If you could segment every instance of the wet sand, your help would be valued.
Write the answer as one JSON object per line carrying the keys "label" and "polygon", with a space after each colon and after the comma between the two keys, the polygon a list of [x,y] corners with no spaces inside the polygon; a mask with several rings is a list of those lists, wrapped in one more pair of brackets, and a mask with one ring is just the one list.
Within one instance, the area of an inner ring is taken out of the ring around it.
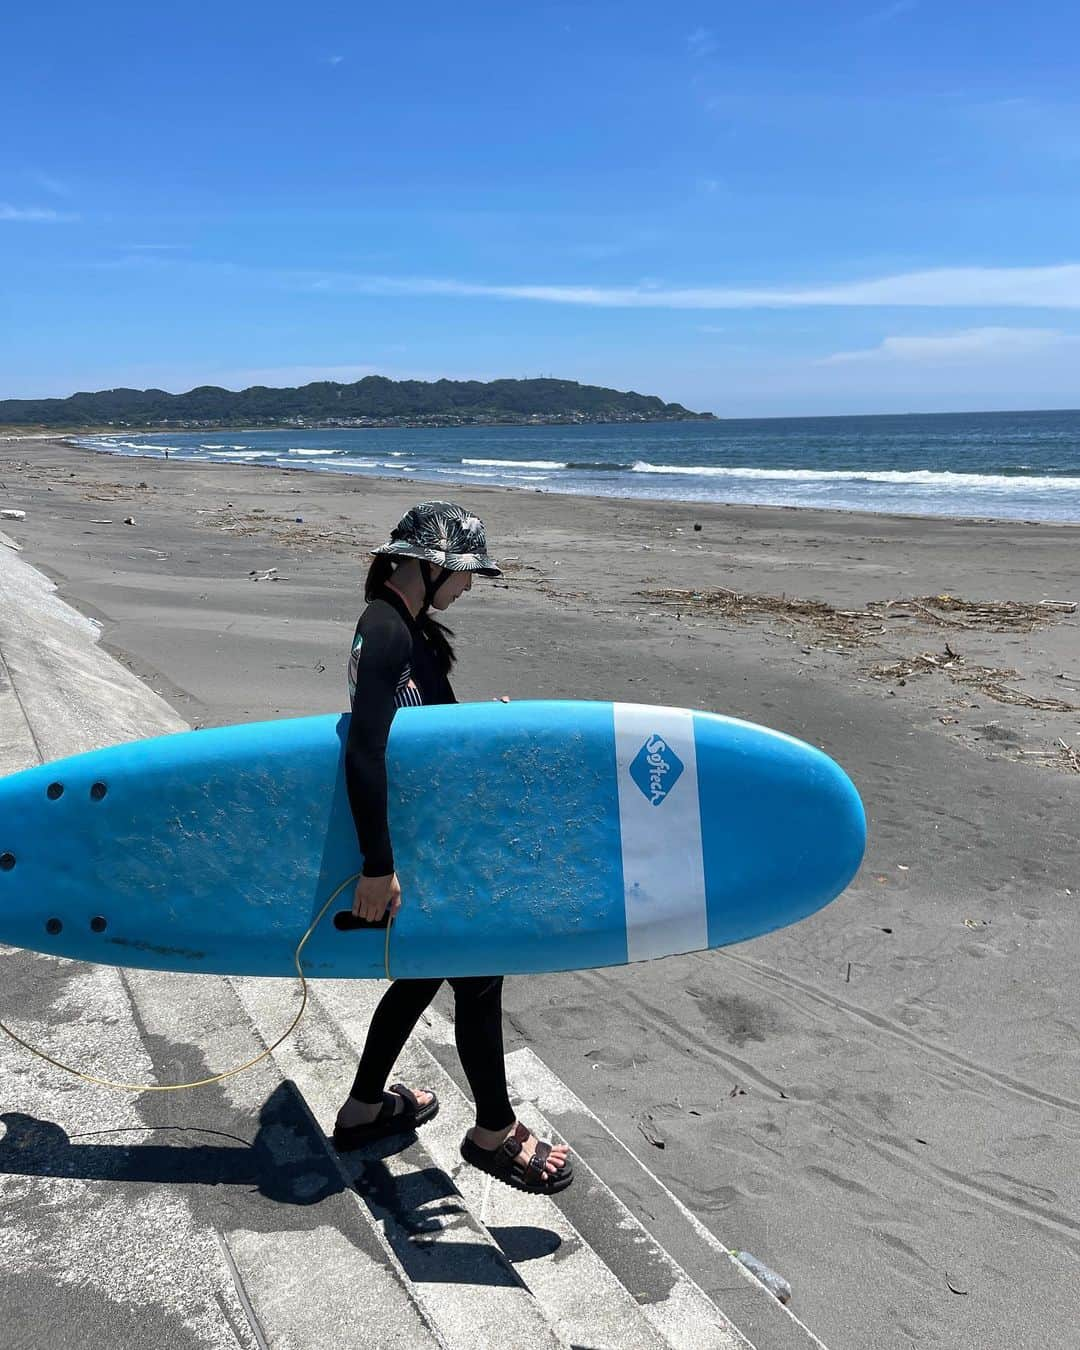
{"label": "wet sand", "polygon": [[[821,746],[847,767],[867,803],[871,841],[861,877],[839,901],[798,926],[726,951],[610,970],[509,981],[507,1047],[528,1042],[726,1244],[753,1251],[792,1281],[798,1313],[831,1347],[1046,1347],[1070,1344],[1080,1311],[1073,1271],[1080,1251],[1080,1082],[1077,906],[1080,902],[1080,633],[1078,615],[1050,606],[1075,601],[1079,527],[905,518],[770,508],[617,501],[98,455],[54,441],[0,443],[0,506],[26,510],[26,521],[0,524],[71,603],[103,622],[103,642],[197,726],[343,709],[344,655],[360,603],[366,555],[413,499],[450,494],[481,513],[508,575],[455,606],[459,696],[610,698],[708,708],[776,726]],[[793,597],[826,605],[808,613]],[[975,608],[933,600],[945,593]]]}

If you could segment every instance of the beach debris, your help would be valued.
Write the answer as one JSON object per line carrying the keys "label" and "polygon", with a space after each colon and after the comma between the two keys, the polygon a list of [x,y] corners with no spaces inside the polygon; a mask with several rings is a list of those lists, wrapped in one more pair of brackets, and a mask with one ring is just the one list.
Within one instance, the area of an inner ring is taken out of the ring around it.
{"label": "beach debris", "polygon": [[134,526],[136,523],[134,516],[129,516],[124,519],[123,524],[130,526]]}
{"label": "beach debris", "polygon": [[980,692],[998,702],[1045,711],[1080,712],[1080,706],[1057,698],[1038,698],[992,681],[975,680],[966,682],[976,683]]}
{"label": "beach debris", "polygon": [[12,508],[0,509],[0,519],[19,521],[25,520],[27,513],[23,510]]}
{"label": "beach debris", "polygon": [[990,921],[965,917],[963,921],[964,926],[970,929],[978,929],[984,927],[990,926]]}
{"label": "beach debris", "polygon": [[952,1282],[947,1271],[945,1273],[945,1281],[950,1291],[954,1294],[964,1296],[968,1296],[969,1290],[960,1288]]}
{"label": "beach debris", "polygon": [[649,1113],[645,1113],[637,1118],[637,1125],[644,1138],[653,1146],[662,1150],[666,1148],[666,1142],[656,1129],[653,1116]]}
{"label": "beach debris", "polygon": [[852,963],[848,961],[846,973],[845,983],[850,983],[851,974],[852,968]]}
{"label": "beach debris", "polygon": [[[969,601],[945,593],[938,595],[885,602],[884,609],[908,609],[935,624],[973,630],[1032,632],[1037,626],[1055,621],[1059,617],[1077,612],[1076,602],[1059,601],[1022,602],[1018,601]],[[881,602],[872,602],[871,607],[877,607]]]}
{"label": "beach debris", "polygon": [[249,578],[255,581],[275,581],[279,580],[277,567],[272,567],[264,570],[251,570],[248,574]]}
{"label": "beach debris", "polygon": [[[792,596],[743,593],[724,587],[705,589],[663,588],[638,592],[653,604],[672,605],[733,619],[748,620],[772,617],[809,630],[805,638],[832,646],[863,646],[892,631],[890,622],[907,620],[960,629],[1005,632],[1029,632],[1077,612],[1077,603],[1064,601],[968,601],[948,594],[869,602],[860,609],[839,608],[819,600],[811,600]],[[947,643],[944,660],[960,659]]]}
{"label": "beach debris", "polygon": [[738,1096],[747,1095],[747,1090],[736,1083],[728,1093],[729,1098],[734,1098]]}
{"label": "beach debris", "polygon": [[695,532],[701,532],[703,528],[701,524],[695,521],[693,528]]}
{"label": "beach debris", "polygon": [[1080,756],[1075,748],[1068,744],[1059,737],[1056,743],[1075,771],[1080,773]]}
{"label": "beach debris", "polygon": [[788,1304],[792,1296],[792,1290],[788,1281],[749,1252],[730,1249],[730,1254],[742,1265],[782,1304]]}

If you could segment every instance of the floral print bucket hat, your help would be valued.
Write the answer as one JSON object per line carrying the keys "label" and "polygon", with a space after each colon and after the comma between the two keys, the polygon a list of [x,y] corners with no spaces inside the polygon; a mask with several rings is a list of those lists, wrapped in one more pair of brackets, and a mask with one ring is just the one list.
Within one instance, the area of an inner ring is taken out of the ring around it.
{"label": "floral print bucket hat", "polygon": [[485,529],[482,520],[462,507],[451,502],[434,501],[417,504],[408,510],[393,530],[388,543],[372,550],[373,554],[415,558],[439,565],[450,571],[468,571],[491,577],[502,576],[501,570],[487,552]]}

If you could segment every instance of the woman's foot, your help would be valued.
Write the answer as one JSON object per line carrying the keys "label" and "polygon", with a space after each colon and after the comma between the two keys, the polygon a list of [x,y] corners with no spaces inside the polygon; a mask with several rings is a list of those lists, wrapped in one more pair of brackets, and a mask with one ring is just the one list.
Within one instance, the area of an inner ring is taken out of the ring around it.
{"label": "woman's foot", "polygon": [[516,1189],[537,1193],[554,1193],[570,1185],[573,1174],[569,1147],[541,1141],[519,1122],[515,1121],[506,1129],[495,1131],[472,1127],[461,1144],[462,1155],[466,1161]]}
{"label": "woman's foot", "polygon": [[[337,1115],[336,1128],[347,1129],[360,1125],[370,1124],[379,1116],[383,1106],[383,1100],[373,1103],[361,1102],[350,1096]],[[421,1111],[435,1098],[432,1092],[420,1089],[414,1094]],[[393,1114],[398,1115],[406,1108],[407,1104],[404,1097],[393,1088],[390,1095],[394,1097]]]}
{"label": "woman's foot", "polygon": [[414,1093],[403,1084],[396,1083],[383,1095],[381,1104],[371,1104],[360,1102],[350,1097],[339,1113],[332,1136],[335,1147],[340,1151],[347,1151],[390,1135],[408,1132],[427,1122],[437,1114],[439,1107],[438,1099],[429,1089]]}

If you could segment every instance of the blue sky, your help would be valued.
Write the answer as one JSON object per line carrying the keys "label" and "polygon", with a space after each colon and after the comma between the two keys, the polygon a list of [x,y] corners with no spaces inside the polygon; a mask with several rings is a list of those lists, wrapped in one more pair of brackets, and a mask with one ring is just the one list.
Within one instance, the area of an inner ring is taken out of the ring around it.
{"label": "blue sky", "polygon": [[766,1],[756,5],[602,3],[363,6],[353,4],[77,5],[45,1],[6,19],[0,155],[0,397],[48,396],[101,387],[284,384],[375,373],[422,378],[555,375],[646,392],[731,416],[1080,406],[1080,106],[1075,63],[1080,15],[1073,4],[987,5],[966,0]]}

